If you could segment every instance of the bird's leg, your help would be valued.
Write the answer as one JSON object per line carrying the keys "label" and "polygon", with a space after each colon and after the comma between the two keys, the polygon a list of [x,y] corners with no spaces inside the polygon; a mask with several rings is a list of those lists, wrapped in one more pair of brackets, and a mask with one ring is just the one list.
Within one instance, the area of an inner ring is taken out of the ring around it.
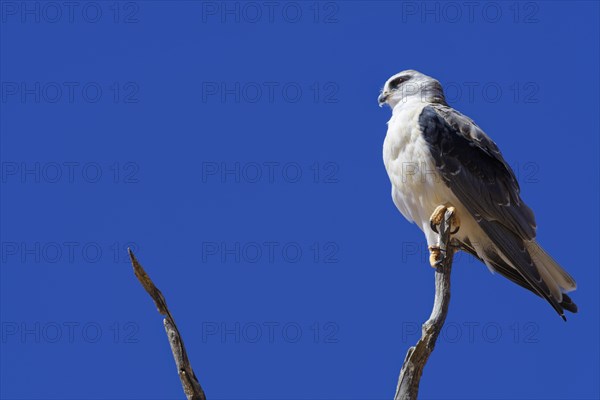
{"label": "bird's leg", "polygon": [[[430,218],[430,226],[433,231],[439,234],[438,228],[443,221],[446,211],[450,211],[452,214],[449,229],[455,227],[453,231],[451,230],[449,234],[455,234],[460,229],[460,221],[453,206],[447,205],[440,205],[435,209]],[[443,255],[439,244],[437,244],[428,246],[430,253],[429,259],[431,267],[436,268],[438,267],[445,257],[445,250]],[[450,251],[456,251],[451,246]]]}

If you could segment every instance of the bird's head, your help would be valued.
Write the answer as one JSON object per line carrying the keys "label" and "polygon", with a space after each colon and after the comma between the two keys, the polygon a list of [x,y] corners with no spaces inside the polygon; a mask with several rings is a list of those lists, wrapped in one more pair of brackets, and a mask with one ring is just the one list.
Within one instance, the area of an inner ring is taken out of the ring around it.
{"label": "bird's head", "polygon": [[378,101],[380,107],[387,103],[393,109],[398,103],[416,99],[425,102],[445,104],[445,98],[441,84],[435,79],[414,70],[405,70],[394,75],[387,80],[380,95],[379,94]]}

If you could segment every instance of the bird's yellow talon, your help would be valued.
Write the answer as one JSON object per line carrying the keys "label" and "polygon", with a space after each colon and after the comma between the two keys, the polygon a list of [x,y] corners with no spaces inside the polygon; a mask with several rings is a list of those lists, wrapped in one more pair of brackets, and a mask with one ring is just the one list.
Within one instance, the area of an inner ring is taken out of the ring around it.
{"label": "bird's yellow talon", "polygon": [[428,246],[430,253],[429,261],[432,268],[437,268],[441,262],[442,261],[442,257],[440,247],[436,245]]}
{"label": "bird's yellow talon", "polygon": [[437,228],[441,223],[444,217],[446,211],[451,211],[453,214],[451,221],[451,225],[455,227],[455,229],[449,233],[454,234],[458,232],[460,228],[460,221],[457,214],[455,207],[451,206],[444,205],[440,205],[435,209],[430,218],[430,227],[435,233],[439,233],[438,228]]}
{"label": "bird's yellow talon", "polygon": [[430,226],[432,230],[436,233],[440,233],[439,232],[437,228],[441,223],[443,219],[445,212],[447,208],[445,205],[440,205],[435,209],[430,218]]}

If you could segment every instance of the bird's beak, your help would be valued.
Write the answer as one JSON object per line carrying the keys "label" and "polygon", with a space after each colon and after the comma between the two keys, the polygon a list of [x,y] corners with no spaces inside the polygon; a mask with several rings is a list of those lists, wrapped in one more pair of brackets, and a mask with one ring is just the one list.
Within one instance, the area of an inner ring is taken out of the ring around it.
{"label": "bird's beak", "polygon": [[389,95],[389,92],[382,92],[378,97],[378,103],[381,108],[386,102]]}

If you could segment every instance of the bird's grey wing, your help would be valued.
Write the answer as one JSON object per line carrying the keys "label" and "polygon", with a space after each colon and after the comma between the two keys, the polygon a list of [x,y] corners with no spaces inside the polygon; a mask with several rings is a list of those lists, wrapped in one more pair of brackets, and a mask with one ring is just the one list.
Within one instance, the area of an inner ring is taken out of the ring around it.
{"label": "bird's grey wing", "polygon": [[528,241],[536,237],[536,225],[533,211],[520,199],[520,187],[512,170],[505,161],[495,143],[469,118],[449,107],[441,105],[429,105],[423,109],[419,119],[421,129],[430,149],[438,170],[445,182],[472,213],[476,219],[483,219],[500,223],[523,239]]}
{"label": "bird's grey wing", "polygon": [[535,238],[536,225],[533,211],[520,199],[520,189],[514,173],[505,161],[496,145],[472,120],[449,107],[441,105],[429,105],[424,108],[419,118],[420,127],[440,176],[465,208],[474,216],[480,226],[501,254],[495,253],[496,249],[485,249],[487,260],[505,257],[516,269],[528,285],[549,302],[564,319],[559,292],[554,294],[542,277],[527,249],[526,242]]}

